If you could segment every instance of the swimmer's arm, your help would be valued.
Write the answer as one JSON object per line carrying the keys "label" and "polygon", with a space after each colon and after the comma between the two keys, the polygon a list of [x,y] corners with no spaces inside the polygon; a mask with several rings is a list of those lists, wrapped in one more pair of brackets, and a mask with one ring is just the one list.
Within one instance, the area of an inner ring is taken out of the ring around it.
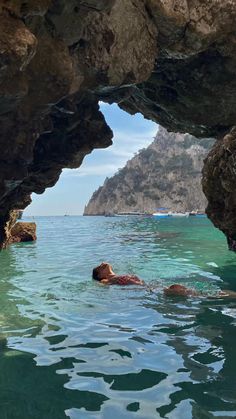
{"label": "swimmer's arm", "polygon": [[142,285],[146,285],[145,281],[144,280],[140,280],[140,284]]}
{"label": "swimmer's arm", "polygon": [[105,278],[101,280],[100,279],[99,283],[105,285],[109,285],[116,284],[118,283],[117,278],[113,278],[107,279]]}
{"label": "swimmer's arm", "polygon": [[223,297],[227,297],[236,298],[236,293],[235,291],[227,290],[223,290],[225,291],[221,291],[219,294]]}
{"label": "swimmer's arm", "polygon": [[111,281],[107,279],[103,279],[98,282],[102,285],[107,285],[111,284]]}
{"label": "swimmer's arm", "polygon": [[133,279],[131,282],[135,285],[146,285],[145,282],[137,277],[137,279]]}
{"label": "swimmer's arm", "polygon": [[209,296],[208,297],[208,298],[213,299],[220,298],[218,299],[227,298],[231,298],[236,299],[236,292],[229,290],[223,290],[225,291],[221,291],[215,295]]}

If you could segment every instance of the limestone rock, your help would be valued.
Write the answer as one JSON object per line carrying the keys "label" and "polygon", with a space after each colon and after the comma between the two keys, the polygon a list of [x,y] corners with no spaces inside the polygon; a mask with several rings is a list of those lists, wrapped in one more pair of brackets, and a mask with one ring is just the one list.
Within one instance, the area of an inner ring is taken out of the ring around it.
{"label": "limestone rock", "polygon": [[200,140],[188,134],[168,133],[165,129],[160,127],[155,139],[147,148],[140,150],[138,154],[128,161],[124,168],[120,169],[115,175],[105,181],[103,185],[94,193],[84,211],[84,215],[100,215],[124,212],[141,212],[152,213],[156,211],[158,207],[165,207],[172,211],[183,212],[188,211],[205,210],[206,204],[206,199],[202,191],[201,184],[201,173],[203,165],[203,161],[214,142],[212,139],[204,139]]}
{"label": "limestone rock", "polygon": [[9,242],[10,243],[14,243],[25,242],[34,241],[37,239],[36,234],[36,223],[32,222],[17,222],[13,227],[11,230],[11,236]]}

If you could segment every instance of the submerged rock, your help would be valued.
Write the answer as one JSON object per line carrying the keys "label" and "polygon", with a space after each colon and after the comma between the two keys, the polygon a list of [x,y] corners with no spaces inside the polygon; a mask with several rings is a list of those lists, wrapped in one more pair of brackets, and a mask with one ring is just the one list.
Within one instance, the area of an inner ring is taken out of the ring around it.
{"label": "submerged rock", "polygon": [[32,222],[17,222],[13,227],[11,230],[11,235],[8,244],[14,243],[25,242],[34,241],[37,239],[36,234],[36,223]]}

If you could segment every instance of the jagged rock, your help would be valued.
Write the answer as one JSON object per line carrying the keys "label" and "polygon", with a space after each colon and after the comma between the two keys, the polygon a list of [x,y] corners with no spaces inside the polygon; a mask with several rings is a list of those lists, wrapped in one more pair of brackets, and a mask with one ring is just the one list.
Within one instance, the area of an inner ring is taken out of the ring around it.
{"label": "jagged rock", "polygon": [[14,225],[15,225],[19,215],[19,211],[15,210],[13,210],[6,214],[5,220],[3,219],[2,223],[4,227],[0,232],[0,241],[3,245],[3,247],[6,247],[11,241],[11,232]]}
{"label": "jagged rock", "polygon": [[207,153],[215,141],[210,139],[204,139],[200,140],[188,134],[168,133],[165,129],[160,127],[155,139],[149,147],[140,151],[137,155],[127,162],[126,166],[118,171],[113,177],[106,179],[103,185],[94,193],[84,211],[84,215],[102,215],[126,212],[141,212],[152,213],[156,211],[158,207],[165,207],[172,211],[182,212],[189,211],[204,210],[206,206],[206,199],[202,191],[201,184],[201,173],[203,165],[203,159],[206,157]]}
{"label": "jagged rock", "polygon": [[236,223],[236,152],[236,127],[231,130],[231,132],[223,138],[225,139],[217,141],[217,142],[210,152],[205,162],[203,173],[203,179],[202,183],[204,192],[208,200],[207,212],[215,226],[221,229],[227,237],[229,249],[235,251],[236,251],[236,231],[235,227]]}
{"label": "jagged rock", "polygon": [[[236,12],[235,1],[225,0],[115,0],[0,0],[0,228],[0,243],[7,241],[6,227],[12,208],[24,209],[30,202],[31,192],[42,193],[46,187],[53,186],[58,179],[63,167],[78,167],[86,154],[96,147],[105,147],[111,144],[112,133],[99,111],[98,101],[117,102],[122,108],[131,113],[141,112],[145,117],[153,119],[172,131],[189,132],[194,135],[223,137],[234,126],[236,118],[236,37],[235,32]],[[225,206],[223,218],[219,219],[218,226],[225,232],[224,222],[232,213],[230,204]],[[208,213],[214,219],[211,204]],[[236,226],[233,222],[232,230],[236,235]]]}
{"label": "jagged rock", "polygon": [[35,241],[37,239],[36,234],[36,223],[32,222],[17,222],[13,227],[11,230],[10,237],[8,244],[23,242]]}

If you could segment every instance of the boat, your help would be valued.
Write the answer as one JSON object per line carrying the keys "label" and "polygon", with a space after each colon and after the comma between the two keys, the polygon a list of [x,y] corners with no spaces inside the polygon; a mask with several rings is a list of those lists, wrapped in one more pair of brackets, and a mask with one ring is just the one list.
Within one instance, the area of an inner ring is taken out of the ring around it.
{"label": "boat", "polygon": [[152,215],[153,217],[166,218],[170,216],[169,213],[155,212],[157,213],[153,213]]}
{"label": "boat", "polygon": [[114,215],[119,216],[143,216],[147,214],[144,212],[132,211],[128,211],[130,212],[119,212]]}
{"label": "boat", "polygon": [[167,211],[167,209],[163,208],[164,209],[160,208],[162,209],[156,210],[158,211],[152,214],[152,215],[156,217],[162,218],[171,217],[187,217],[189,216],[189,212],[177,212]]}
{"label": "boat", "polygon": [[152,214],[152,216],[160,218],[166,218],[170,216],[170,214],[168,208],[164,207],[157,208],[157,211]]}
{"label": "boat", "polygon": [[169,214],[173,217],[188,217],[190,215],[189,212],[180,213],[176,212],[173,212]]}

